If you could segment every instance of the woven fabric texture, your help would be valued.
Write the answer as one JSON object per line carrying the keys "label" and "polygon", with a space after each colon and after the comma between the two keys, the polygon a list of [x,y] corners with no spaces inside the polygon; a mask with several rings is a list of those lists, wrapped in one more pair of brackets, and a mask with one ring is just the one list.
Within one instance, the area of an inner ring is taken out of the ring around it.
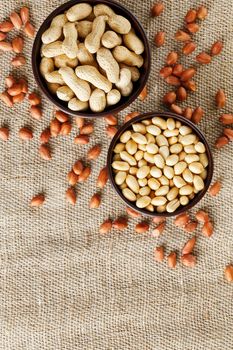
{"label": "woven fabric texture", "polygon": [[[134,233],[134,227],[138,220],[130,219],[128,228],[122,234],[114,231],[103,237],[98,232],[99,225],[109,217],[114,218],[125,214],[125,206],[117,196],[109,183],[102,192],[102,203],[99,209],[88,210],[89,198],[96,192],[96,179],[101,168],[105,165],[109,141],[104,132],[105,120],[94,120],[95,131],[88,146],[75,146],[73,140],[77,132],[75,125],[70,136],[56,138],[51,143],[53,158],[48,162],[41,160],[38,154],[39,135],[52,118],[53,106],[43,97],[43,120],[39,122],[32,119],[28,111],[28,100],[10,110],[0,103],[0,123],[10,127],[10,138],[8,142],[0,142],[0,340],[0,349],[5,350],[213,350],[233,350],[232,326],[233,322],[233,286],[224,280],[223,272],[225,265],[233,261],[233,236],[232,232],[233,200],[232,180],[233,166],[231,144],[220,151],[213,149],[214,142],[224,129],[218,120],[219,113],[213,99],[218,88],[224,89],[228,97],[225,112],[233,112],[233,37],[232,33],[233,13],[233,1],[225,0],[192,1],[184,0],[164,0],[165,12],[158,18],[150,18],[151,1],[123,0],[123,4],[134,13],[144,26],[150,42],[152,54],[152,68],[148,84],[149,97],[143,102],[137,100],[118,116],[121,124],[124,114],[136,110],[142,112],[164,110],[161,100],[163,94],[170,89],[159,77],[159,70],[164,64],[167,52],[182,48],[173,38],[175,31],[183,27],[183,18],[189,8],[205,4],[208,9],[208,16],[195,36],[198,45],[196,52],[187,58],[181,60],[187,67],[193,64],[195,55],[204,50],[208,50],[215,40],[224,40],[224,51],[209,65],[199,67],[195,78],[198,88],[183,105],[202,106],[206,113],[199,126],[206,135],[213,150],[215,167],[214,180],[220,178],[224,187],[216,198],[212,198],[207,194],[195,209],[206,208],[214,222],[214,235],[209,239],[202,236],[199,228],[197,232],[198,239],[195,251],[199,264],[192,270],[179,265],[175,270],[168,270],[166,263],[155,263],[152,250],[158,245],[164,245],[167,253],[173,250],[179,251],[190,235],[172,225],[172,218],[167,221],[165,234],[159,238],[152,238],[150,233],[143,235]],[[66,174],[77,159],[84,158],[88,149],[97,142],[102,145],[101,157],[91,164],[92,174],[87,182],[78,186],[78,199],[75,207],[68,205],[63,197],[67,186]],[[31,8],[31,20],[37,29],[50,12],[64,1],[58,0],[29,0],[26,4]],[[31,91],[38,91],[33,78],[30,59],[32,40],[26,39],[25,54],[27,58],[26,66],[14,71],[19,77],[24,76],[28,79]],[[18,10],[26,2],[18,0],[0,0],[0,19],[4,21],[13,10]],[[1,55],[1,90],[4,90],[4,79],[12,70],[10,66],[11,53],[5,53]],[[40,191],[46,194],[46,202],[42,208],[34,209],[28,205],[31,198]],[[30,126],[34,132],[33,141],[23,142],[18,138],[18,130],[23,126]],[[166,44],[161,48],[155,48],[153,42],[154,33],[161,30],[166,31]]]}

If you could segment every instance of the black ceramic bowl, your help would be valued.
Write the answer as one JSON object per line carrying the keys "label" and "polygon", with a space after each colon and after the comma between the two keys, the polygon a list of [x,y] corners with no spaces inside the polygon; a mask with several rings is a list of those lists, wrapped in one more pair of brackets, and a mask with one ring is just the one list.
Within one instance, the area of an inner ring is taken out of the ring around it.
{"label": "black ceramic bowl", "polygon": [[[102,117],[111,114],[116,114],[131,104],[138,96],[145,86],[149,75],[151,58],[149,44],[145,32],[137,18],[126,8],[122,5],[112,0],[89,0],[83,1],[75,0],[71,0],[55,9],[44,21],[38,31],[35,39],[32,51],[32,67],[35,79],[39,87],[51,102],[58,108],[66,113],[72,115],[92,118],[93,117]],[[39,70],[40,60],[41,62],[41,56],[40,52],[42,43],[41,38],[45,30],[49,27],[51,22],[54,17],[66,11],[75,4],[83,2],[89,3],[93,6],[97,4],[105,4],[112,8],[116,13],[125,17],[129,20],[136,33],[140,38],[143,41],[145,49],[142,55],[144,59],[144,65],[139,69],[141,74],[139,80],[134,83],[134,89],[130,96],[124,97],[115,105],[107,107],[103,112],[95,113],[89,110],[82,112],[71,111],[67,106],[67,102],[64,102],[57,98],[57,96],[52,94],[47,87],[46,83]]]}
{"label": "black ceramic bowl", "polygon": [[[182,116],[169,112],[151,112],[142,114],[134,118],[123,125],[118,131],[112,140],[108,151],[107,162],[108,169],[110,182],[117,193],[120,197],[128,206],[137,211],[145,215],[156,217],[157,216],[161,216],[166,217],[175,216],[184,212],[190,209],[200,201],[205,194],[208,189],[210,185],[213,174],[213,160],[209,145],[204,135],[197,126],[187,119]],[[114,154],[114,149],[116,145],[119,141],[120,137],[126,130],[130,129],[135,122],[139,122],[145,119],[149,119],[155,116],[159,116],[166,119],[171,117],[185,125],[191,127],[200,140],[205,146],[209,164],[207,168],[206,168],[208,173],[205,182],[205,186],[203,190],[197,193],[193,199],[185,206],[180,206],[177,210],[172,213],[164,212],[163,213],[151,212],[145,209],[138,208],[135,204],[124,197],[121,190],[115,182],[113,170],[111,165]]]}

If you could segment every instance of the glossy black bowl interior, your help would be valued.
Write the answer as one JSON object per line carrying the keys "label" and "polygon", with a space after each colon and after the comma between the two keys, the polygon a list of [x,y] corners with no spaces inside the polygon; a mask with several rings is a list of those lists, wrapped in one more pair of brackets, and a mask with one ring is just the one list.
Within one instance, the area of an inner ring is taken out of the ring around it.
{"label": "glossy black bowl interior", "polygon": [[[152,216],[161,216],[166,217],[175,216],[184,212],[190,209],[200,201],[205,194],[209,187],[212,179],[213,173],[213,160],[209,145],[204,135],[197,126],[187,119],[182,116],[169,112],[151,112],[142,114],[134,118],[123,125],[118,131],[112,140],[108,152],[107,163],[110,181],[115,190],[120,197],[128,206],[137,211],[145,215]],[[195,134],[199,137],[200,141],[204,144],[206,148],[206,152],[208,159],[209,163],[207,168],[207,177],[204,182],[205,186],[203,190],[197,193],[193,199],[185,206],[180,206],[175,212],[171,213],[165,212],[161,213],[153,212],[149,212],[148,210],[139,208],[132,202],[131,202],[123,196],[122,191],[115,182],[114,177],[114,173],[111,165],[113,160],[114,152],[115,145],[121,141],[119,141],[120,137],[126,130],[131,129],[132,124],[143,120],[153,118],[151,117],[158,116],[165,119],[169,118],[173,118],[183,124],[188,126],[192,128]]]}
{"label": "glossy black bowl interior", "polygon": [[[137,18],[126,8],[122,5],[112,0],[88,0],[86,1],[72,0],[55,9],[45,20],[37,32],[32,51],[32,65],[34,76],[39,87],[51,102],[58,108],[66,113],[73,115],[85,117],[102,117],[109,114],[116,114],[131,104],[138,96],[146,84],[149,75],[151,58],[150,55],[150,50],[147,38],[145,32]],[[41,38],[45,30],[49,27],[51,22],[54,17],[66,11],[75,4],[84,2],[89,3],[93,6],[99,4],[105,4],[112,8],[115,12],[127,18],[130,22],[136,33],[140,38],[143,41],[145,49],[142,55],[144,59],[144,65],[139,69],[141,74],[139,80],[134,83],[134,88],[132,94],[126,97],[122,97],[118,104],[106,108],[103,112],[95,113],[89,110],[76,112],[71,110],[67,107],[67,102],[63,102],[50,92],[42,75],[40,74],[39,67],[41,59],[41,54],[40,52],[42,43]]]}

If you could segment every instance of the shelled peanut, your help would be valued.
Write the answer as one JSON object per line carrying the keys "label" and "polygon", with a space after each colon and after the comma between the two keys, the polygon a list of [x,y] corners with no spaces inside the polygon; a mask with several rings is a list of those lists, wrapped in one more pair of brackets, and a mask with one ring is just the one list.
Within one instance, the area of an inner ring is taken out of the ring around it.
{"label": "shelled peanut", "polygon": [[133,92],[134,83],[140,78],[140,69],[144,62],[142,55],[144,51],[144,46],[142,40],[137,36],[128,19],[115,13],[109,6],[102,4],[92,6],[86,3],[82,3],[73,6],[65,13],[57,16],[53,19],[49,28],[42,34],[42,40],[40,70],[41,74],[47,82],[48,87],[52,93],[57,95],[57,97],[68,104],[68,108],[74,111],[84,111],[89,109],[93,112],[102,112],[109,106],[117,104],[121,100],[122,96],[128,96]]}
{"label": "shelled peanut", "polygon": [[[33,38],[35,32],[35,28],[33,26],[29,21],[29,9],[26,7],[22,7],[20,10],[20,14],[14,11],[10,14],[9,19],[4,21],[0,23],[0,50],[4,52],[8,51],[12,51],[17,54],[21,54],[23,50],[24,44],[24,39],[18,36],[12,39],[12,42],[6,41],[8,33],[15,29],[19,31],[19,30],[23,29],[24,33],[29,37]],[[11,64],[15,67],[19,67],[26,63],[25,57],[21,55],[18,55],[11,60]]]}
{"label": "shelled peanut", "polygon": [[[197,48],[197,44],[193,41],[194,39],[193,35],[199,30],[201,23],[208,16],[208,10],[205,6],[201,6],[197,9],[191,8],[186,14],[184,20],[184,27],[176,32],[174,36],[175,40],[183,44],[183,47],[178,52],[172,51],[168,53],[166,60],[166,65],[160,71],[160,76],[163,77],[166,83],[174,87],[177,91],[169,91],[163,98],[163,103],[167,105],[170,109],[170,110],[191,120],[195,123],[199,123],[203,116],[204,112],[200,107],[196,107],[194,113],[190,107],[183,108],[176,103],[186,101],[190,92],[195,92],[197,88],[195,81],[192,79],[197,70],[197,68],[192,67],[185,69],[183,65],[178,62],[182,54],[187,56],[193,53]],[[219,41],[214,42],[207,52],[200,52],[194,60],[201,64],[207,64],[211,63],[215,56],[220,54],[223,48],[223,42]],[[158,32],[155,36],[155,45],[158,47],[164,45],[166,34],[165,32]],[[151,12],[152,16],[160,15],[160,10],[164,8],[161,3],[157,3],[152,7]],[[216,142],[216,147],[220,148],[228,143],[228,138],[225,136],[221,136]],[[222,95],[220,95],[218,99],[222,99]],[[220,105],[225,102],[220,101]]]}
{"label": "shelled peanut", "polygon": [[132,124],[132,128],[128,129],[121,135],[119,140],[114,149],[114,154],[112,162],[112,168],[115,175],[115,182],[121,190],[124,197],[129,201],[135,203],[136,207],[140,208],[144,208],[151,212],[174,212],[178,207],[187,205],[191,199],[193,199],[198,192],[203,190],[205,185],[204,181],[207,176],[208,159],[204,145],[190,127],[182,124],[172,118],[167,119],[157,116],[150,119],[146,119]]}
{"label": "shelled peanut", "polygon": [[[215,147],[218,149],[222,148],[223,147],[233,140],[233,130],[229,128],[224,128],[223,133],[220,137],[218,137],[215,143]],[[233,124],[233,114],[227,113],[223,114],[222,114],[219,119],[222,124],[224,125],[228,125]],[[226,98],[224,94],[224,92],[220,94],[218,93],[222,90],[219,90],[216,96],[216,102],[218,106],[225,104],[226,100]],[[220,99],[219,95],[220,96],[222,97]]]}
{"label": "shelled peanut", "polygon": [[28,84],[26,80],[22,78],[21,79],[17,79],[11,75],[8,75],[5,80],[5,84],[6,90],[0,94],[0,100],[2,100],[7,106],[11,108],[14,104],[19,103],[23,101],[28,91]]}

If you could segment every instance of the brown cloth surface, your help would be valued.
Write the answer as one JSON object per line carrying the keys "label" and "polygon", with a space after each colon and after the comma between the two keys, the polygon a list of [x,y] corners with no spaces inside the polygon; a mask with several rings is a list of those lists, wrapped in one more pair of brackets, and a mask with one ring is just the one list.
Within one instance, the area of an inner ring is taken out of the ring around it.
{"label": "brown cloth surface", "polygon": [[[136,220],[130,219],[128,229],[120,234],[114,231],[105,237],[100,236],[98,229],[104,219],[124,214],[124,205],[117,197],[109,183],[103,191],[101,208],[88,211],[89,198],[96,192],[96,178],[100,169],[105,165],[109,142],[104,131],[105,125],[104,120],[94,120],[95,131],[88,146],[74,146],[73,139],[77,132],[75,126],[70,137],[59,137],[52,141],[53,159],[48,162],[41,160],[38,154],[39,136],[51,119],[53,106],[43,97],[43,119],[40,123],[29,116],[27,100],[10,110],[0,103],[0,115],[1,125],[8,124],[11,130],[10,141],[0,143],[0,349],[5,350],[208,350],[233,350],[233,287],[224,280],[223,274],[224,266],[233,261],[233,237],[232,228],[233,206],[232,174],[233,170],[232,144],[219,151],[214,150],[213,145],[222,128],[218,120],[219,112],[215,109],[214,96],[218,88],[224,88],[228,97],[227,105],[224,111],[233,112],[233,69],[232,65],[233,49],[233,2],[228,0],[190,1],[164,1],[166,8],[162,16],[153,20],[148,14],[153,1],[122,1],[142,22],[150,41],[152,52],[152,69],[148,85],[149,95],[144,103],[137,100],[121,114],[121,122],[126,113],[135,110],[142,112],[165,109],[160,103],[162,95],[170,88],[157,76],[169,50],[182,47],[173,40],[174,32],[183,26],[183,18],[189,8],[205,4],[209,13],[195,37],[198,46],[196,53],[209,49],[212,43],[219,39],[224,41],[224,52],[209,65],[200,67],[196,79],[199,89],[182,105],[201,106],[205,109],[205,116],[200,124],[212,147],[215,161],[214,179],[222,178],[223,188],[219,196],[213,199],[207,195],[196,208],[206,208],[214,220],[215,234],[209,239],[202,236],[198,228],[197,233],[199,238],[195,250],[199,264],[193,269],[187,269],[180,265],[174,270],[169,270],[164,262],[160,264],[153,262],[153,250],[155,246],[163,244],[167,251],[180,250],[189,235],[178,229],[168,220],[165,234],[160,239],[133,233]],[[102,153],[100,158],[92,164],[92,175],[86,183],[78,186],[78,200],[75,207],[68,205],[63,198],[67,186],[66,175],[76,159],[83,158],[90,146],[97,143],[102,144]],[[52,10],[63,2],[59,0],[27,1],[31,11],[33,24],[38,28],[40,24]],[[24,75],[28,78],[31,91],[37,89],[30,66],[31,40],[26,38],[27,66],[17,70],[18,76]],[[24,1],[0,1],[0,19],[4,20],[10,12],[23,6]],[[1,90],[5,89],[3,79],[11,70],[9,62],[12,53],[1,54]],[[28,143],[20,141],[17,134],[19,128],[26,125],[33,127],[34,139]],[[42,208],[33,209],[28,206],[31,196],[41,192],[46,193],[46,202]],[[166,46],[157,50],[153,44],[154,33],[161,30],[166,31]],[[194,54],[182,61],[188,66],[193,63]]]}

